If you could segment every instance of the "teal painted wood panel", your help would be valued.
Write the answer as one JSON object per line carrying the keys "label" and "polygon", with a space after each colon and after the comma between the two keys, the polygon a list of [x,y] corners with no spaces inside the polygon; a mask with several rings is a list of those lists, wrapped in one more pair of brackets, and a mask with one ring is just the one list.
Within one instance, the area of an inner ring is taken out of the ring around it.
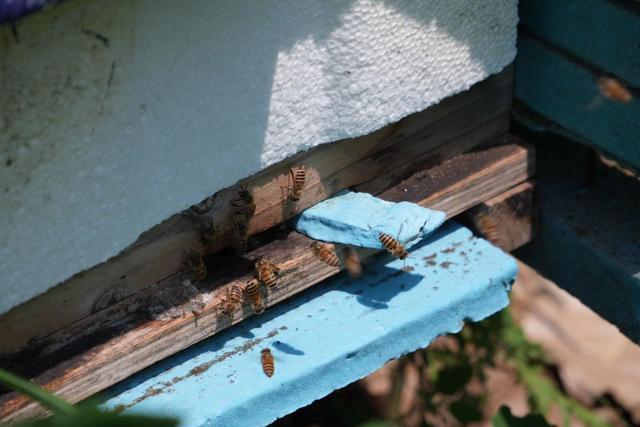
{"label": "teal painted wood panel", "polygon": [[[623,2],[614,2],[606,0],[521,0],[520,5],[521,22],[534,34],[600,68],[619,76],[633,86],[640,86],[640,3],[635,0],[627,0]],[[628,9],[621,8],[620,3],[628,3]]]}
{"label": "teal painted wood panel", "polygon": [[589,239],[583,239],[575,228],[567,224],[567,216],[557,213],[542,212],[539,224],[538,235],[531,244],[516,252],[517,256],[574,296],[601,316],[619,328],[621,332],[640,345],[640,278],[629,274],[604,253],[593,247]]}
{"label": "teal painted wood panel", "polygon": [[637,98],[628,104],[623,104],[604,98],[599,92],[596,82],[597,77],[586,69],[544,46],[527,35],[521,35],[519,42],[519,50],[516,60],[516,70],[515,91],[516,97],[530,108],[633,166],[640,169],[640,102]]}
{"label": "teal painted wood panel", "polygon": [[537,147],[537,181],[539,216],[537,235],[531,243],[514,254],[579,299],[600,315],[618,327],[622,333],[640,344],[640,214],[640,181],[624,175],[615,169],[594,162],[587,147],[550,135],[539,135]]}

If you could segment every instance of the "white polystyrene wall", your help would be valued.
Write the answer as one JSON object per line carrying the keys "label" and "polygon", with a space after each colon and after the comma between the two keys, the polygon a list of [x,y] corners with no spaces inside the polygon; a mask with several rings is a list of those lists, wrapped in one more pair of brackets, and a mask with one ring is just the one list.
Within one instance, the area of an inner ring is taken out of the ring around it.
{"label": "white polystyrene wall", "polygon": [[7,26],[0,28],[0,304],[0,313],[42,292],[79,271],[108,259],[136,240],[141,232],[243,177],[295,153],[323,143],[367,133],[435,103],[501,70],[514,59],[517,16],[516,0],[359,0],[201,1],[71,0],[16,23],[15,32]]}

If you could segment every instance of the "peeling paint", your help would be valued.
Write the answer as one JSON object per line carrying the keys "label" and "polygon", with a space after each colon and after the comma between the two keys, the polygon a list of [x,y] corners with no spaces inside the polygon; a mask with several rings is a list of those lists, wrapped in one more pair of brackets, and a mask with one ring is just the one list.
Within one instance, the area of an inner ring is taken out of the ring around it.
{"label": "peeling paint", "polygon": [[153,386],[148,388],[143,395],[133,400],[130,404],[124,405],[118,405],[114,407],[113,412],[121,412],[142,402],[148,398],[169,391],[173,386],[186,379],[195,376],[201,375],[215,365],[222,362],[228,358],[245,352],[258,345],[265,340],[275,337],[281,331],[288,330],[286,325],[268,332],[264,337],[247,340],[243,345],[239,346],[232,350],[226,352],[210,361],[202,363],[192,369],[185,375],[173,377],[170,381],[160,383],[160,387]]}

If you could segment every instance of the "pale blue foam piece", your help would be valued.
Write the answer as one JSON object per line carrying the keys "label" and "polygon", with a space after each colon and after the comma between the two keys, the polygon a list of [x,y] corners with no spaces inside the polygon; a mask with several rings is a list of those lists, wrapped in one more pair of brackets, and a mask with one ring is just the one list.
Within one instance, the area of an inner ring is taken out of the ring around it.
{"label": "pale blue foam piece", "polygon": [[336,196],[321,202],[301,213],[294,222],[296,230],[306,235],[312,239],[378,249],[382,248],[379,238],[381,232],[389,234],[407,247],[411,246],[426,237],[441,225],[445,219],[445,213],[422,207],[416,204],[408,202],[395,203],[382,200],[367,193],[343,192]]}
{"label": "pale blue foam piece", "polygon": [[[401,271],[404,262],[385,255],[365,264],[365,274],[357,280],[339,275],[269,309],[262,315],[253,317],[160,363],[110,390],[112,397],[102,405],[106,408],[125,407],[127,412],[180,417],[182,427],[237,426],[258,426],[265,425],[369,374],[391,359],[423,347],[440,335],[460,330],[466,320],[478,321],[507,306],[509,292],[518,268],[512,258],[482,239],[474,238],[468,229],[449,223],[411,249],[407,265],[412,272]],[[275,358],[275,375],[268,379],[261,370],[260,350],[270,348]]]}

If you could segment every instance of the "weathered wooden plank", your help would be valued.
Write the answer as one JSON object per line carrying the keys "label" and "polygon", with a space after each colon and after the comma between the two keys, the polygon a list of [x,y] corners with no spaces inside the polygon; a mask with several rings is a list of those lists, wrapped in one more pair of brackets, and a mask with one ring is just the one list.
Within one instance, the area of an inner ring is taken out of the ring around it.
{"label": "weathered wooden plank", "polygon": [[[523,175],[532,175],[534,167],[534,160],[531,149],[526,152],[530,155],[526,161],[514,161],[513,156],[521,156],[521,151],[512,152],[513,136],[507,135],[494,140],[504,145],[490,150],[472,151],[448,160],[437,166],[429,169],[428,173],[416,174],[399,185],[383,193],[381,197],[391,201],[414,200],[425,200],[425,203],[438,203],[437,208],[455,215],[468,207],[466,203],[481,194],[483,198],[495,196],[503,187],[503,183],[494,183],[491,177],[498,177],[505,182],[520,182]],[[110,307],[95,313],[71,325],[36,342],[32,342],[28,349],[31,354],[36,348],[38,353],[47,354],[85,336],[89,336],[97,331],[106,330],[130,319],[145,302],[149,292],[142,292],[124,299]],[[485,187],[479,194],[477,188],[465,185],[464,179],[473,180],[484,183]],[[227,264],[238,264],[242,267],[246,261],[237,257],[229,257]],[[369,191],[368,184],[354,188],[359,191]],[[447,189],[446,194],[432,191],[439,189]],[[209,270],[214,271],[220,266],[212,265]],[[150,287],[151,292],[155,292],[156,287]],[[455,187],[457,191],[450,191]]]}
{"label": "weathered wooden plank", "polygon": [[[81,273],[34,299],[14,309],[0,317],[1,336],[0,354],[10,352],[50,334],[99,311],[107,313],[110,305],[175,274],[183,268],[183,252],[191,248],[205,252],[200,237],[201,224],[211,218],[221,232],[218,239],[205,251],[212,252],[227,245],[230,239],[230,200],[237,198],[240,187],[244,185],[252,192],[256,206],[255,214],[249,222],[249,235],[264,231],[316,203],[343,189],[359,185],[366,191],[380,191],[408,175],[420,165],[434,164],[451,155],[456,154],[508,129],[508,113],[511,103],[512,70],[508,69],[478,84],[468,91],[447,99],[437,105],[363,137],[322,146],[269,168],[237,185],[221,191],[207,200],[197,209],[173,216],[141,236],[136,243],[111,260]],[[296,204],[288,200],[292,169],[303,164],[307,166],[307,182],[301,199]]]}
{"label": "weathered wooden plank", "polygon": [[534,200],[534,185],[530,182],[525,182],[466,211],[464,217],[471,225],[472,229],[492,243],[505,251],[510,252],[529,242],[533,236],[535,219]]}
{"label": "weathered wooden plank", "polygon": [[563,49],[571,52],[579,58],[621,78],[634,86],[640,86],[640,25],[640,6],[637,0],[623,0],[619,1],[603,0],[522,0],[519,5],[521,23],[532,33]]}
{"label": "weathered wooden plank", "polygon": [[[238,257],[231,257],[221,252],[209,257],[207,261],[209,268],[218,272],[219,276],[196,287],[185,281],[185,277],[179,274],[115,305],[112,310],[118,306],[129,314],[126,324],[115,324],[90,338],[88,347],[79,351],[80,344],[70,344],[68,348],[57,349],[54,343],[40,355],[40,360],[31,360],[24,369],[31,370],[36,382],[74,402],[85,398],[154,363],[228,327],[252,315],[251,306],[246,304],[231,317],[220,314],[220,303],[231,286],[244,286],[252,275],[251,266]],[[504,145],[492,146],[455,157],[440,165],[423,170],[381,196],[390,200],[411,200],[432,208],[444,210],[449,217],[497,194],[530,177],[532,170],[530,148],[510,136],[495,138]],[[329,266],[316,259],[309,247],[311,240],[294,232],[284,231],[270,242],[248,254],[248,260],[263,255],[285,271],[276,288],[263,291],[266,305],[271,306],[339,272],[338,268]],[[42,409],[19,396],[9,395],[0,400],[0,419],[4,421],[15,420],[42,414]],[[24,362],[25,358],[18,354],[15,360]],[[53,341],[65,341],[60,335]],[[368,251],[362,254],[363,258],[372,253]]]}
{"label": "weathered wooden plank", "polygon": [[597,161],[577,144],[572,144],[559,140],[553,140],[539,145],[542,153],[537,181],[540,218],[538,232],[532,243],[515,252],[517,256],[575,296],[601,316],[617,326],[623,333],[636,342],[640,342],[640,215],[640,182],[637,177],[628,176],[617,169]]}
{"label": "weathered wooden plank", "polygon": [[521,34],[519,41],[519,51],[516,63],[518,75],[515,85],[516,97],[531,109],[583,138],[588,142],[597,146],[636,168],[640,168],[640,146],[637,142],[640,135],[640,103],[637,99],[629,103],[620,103],[604,98],[598,90],[597,79],[601,76],[563,56],[542,43],[525,34]]}
{"label": "weathered wooden plank", "polygon": [[[406,180],[383,192],[379,197],[392,201],[410,201],[421,200],[423,205],[447,212],[449,217],[457,215],[470,207],[467,203],[471,199],[482,201],[495,197],[507,189],[524,181],[522,176],[533,177],[536,168],[534,148],[511,134],[506,134],[492,140],[491,144],[482,146],[447,160],[436,166],[416,173]],[[469,181],[475,183],[473,187],[468,185]],[[477,198],[479,190],[483,197]]]}

